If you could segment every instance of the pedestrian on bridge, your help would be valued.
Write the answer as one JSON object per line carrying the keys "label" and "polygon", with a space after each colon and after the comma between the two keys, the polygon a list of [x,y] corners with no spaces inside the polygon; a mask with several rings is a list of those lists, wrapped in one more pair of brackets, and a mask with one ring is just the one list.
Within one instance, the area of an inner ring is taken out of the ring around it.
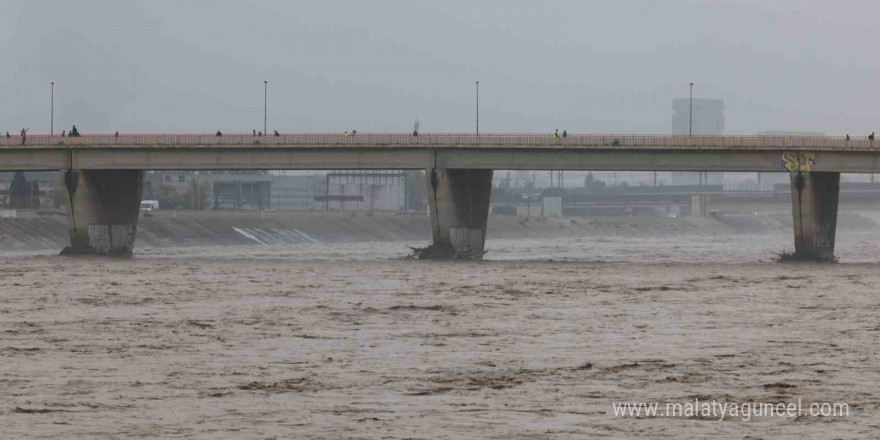
{"label": "pedestrian on bridge", "polygon": [[868,137],[869,141],[873,142],[875,138],[875,134],[873,131]]}
{"label": "pedestrian on bridge", "polygon": [[21,145],[25,145],[26,138],[26,134],[29,130],[30,129],[22,128],[21,131]]}
{"label": "pedestrian on bridge", "polygon": [[74,125],[73,124],[72,129],[69,134],[69,137],[79,137],[80,135],[76,126]]}
{"label": "pedestrian on bridge", "polygon": [[8,130],[6,132],[6,138],[10,138],[11,136]]}
{"label": "pedestrian on bridge", "polygon": [[221,137],[222,135],[221,131],[219,130],[218,130],[215,135],[217,137]]}
{"label": "pedestrian on bridge", "polygon": [[563,139],[567,138],[568,134],[567,135],[567,130],[564,130],[563,133],[562,138],[563,136]]}
{"label": "pedestrian on bridge", "polygon": [[254,136],[258,135],[257,134],[256,130],[253,130],[252,135]]}
{"label": "pedestrian on bridge", "polygon": [[66,136],[66,130],[62,130],[61,136],[62,138]]}
{"label": "pedestrian on bridge", "polygon": [[558,129],[555,129],[554,134],[553,132],[554,139],[554,143],[558,143],[559,141],[559,136]]}

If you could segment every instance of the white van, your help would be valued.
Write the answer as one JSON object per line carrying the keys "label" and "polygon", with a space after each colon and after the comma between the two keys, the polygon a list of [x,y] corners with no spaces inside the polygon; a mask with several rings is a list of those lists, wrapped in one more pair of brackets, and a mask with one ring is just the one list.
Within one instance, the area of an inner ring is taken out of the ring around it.
{"label": "white van", "polygon": [[148,211],[159,210],[159,202],[156,200],[145,200],[141,202],[140,209],[142,211]]}

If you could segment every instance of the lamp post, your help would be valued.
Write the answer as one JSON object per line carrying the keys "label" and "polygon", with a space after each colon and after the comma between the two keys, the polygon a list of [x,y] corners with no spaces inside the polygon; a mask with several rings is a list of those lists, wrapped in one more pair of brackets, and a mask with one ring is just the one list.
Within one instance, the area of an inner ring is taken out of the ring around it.
{"label": "lamp post", "polygon": [[689,110],[689,136],[692,136],[693,111],[693,89],[694,83],[692,82],[688,85],[690,85],[690,89]]}
{"label": "lamp post", "polygon": [[267,129],[267,87],[268,81],[264,80],[264,129],[263,131],[264,135],[268,136]]}
{"label": "lamp post", "polygon": [[54,136],[54,81],[50,83],[51,87],[50,112],[50,136]]}
{"label": "lamp post", "polygon": [[476,81],[476,133],[478,137],[479,135],[479,81]]}

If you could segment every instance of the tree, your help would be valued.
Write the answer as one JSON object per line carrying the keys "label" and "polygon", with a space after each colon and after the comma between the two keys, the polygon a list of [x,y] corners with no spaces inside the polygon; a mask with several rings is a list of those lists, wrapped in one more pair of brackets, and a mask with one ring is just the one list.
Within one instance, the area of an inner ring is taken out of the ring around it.
{"label": "tree", "polygon": [[[205,209],[210,199],[210,183],[199,180],[198,184],[194,183],[187,186],[180,201],[182,205],[191,209],[200,210]],[[197,191],[194,191],[196,186],[198,186]],[[196,196],[194,201],[193,197],[194,193]]]}
{"label": "tree", "polygon": [[31,190],[29,194],[29,207],[33,209],[38,209],[41,207],[40,194],[40,190],[38,181],[32,180]]}
{"label": "tree", "polygon": [[53,204],[55,208],[59,208],[66,207],[67,203],[67,195],[65,187],[56,187],[51,190],[50,194]]}
{"label": "tree", "polygon": [[177,209],[180,202],[180,198],[175,185],[164,183],[159,186],[158,198],[160,209]]}
{"label": "tree", "polygon": [[156,192],[152,182],[146,181],[144,183],[144,187],[142,193],[142,200],[156,200]]}
{"label": "tree", "polygon": [[606,187],[606,183],[600,180],[595,179],[592,173],[593,172],[589,172],[585,177],[584,182],[584,186],[587,190],[596,191],[603,191]]}
{"label": "tree", "polygon": [[15,209],[27,208],[29,204],[29,194],[31,189],[22,171],[17,171],[14,175],[13,179],[9,187],[8,192],[9,207]]}
{"label": "tree", "polygon": [[411,210],[421,211],[424,207],[425,202],[427,199],[427,184],[425,171],[419,170],[414,170],[412,171],[405,171],[404,170],[407,190],[408,205]]}

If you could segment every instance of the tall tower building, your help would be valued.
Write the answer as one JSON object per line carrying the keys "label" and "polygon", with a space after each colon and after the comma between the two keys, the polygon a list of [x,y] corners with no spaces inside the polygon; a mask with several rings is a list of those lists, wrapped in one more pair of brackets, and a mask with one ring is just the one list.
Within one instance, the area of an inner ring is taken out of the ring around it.
{"label": "tall tower building", "polygon": [[[687,135],[691,133],[695,135],[719,135],[724,133],[724,104],[722,99],[693,99],[693,109],[692,114],[690,108],[691,102],[690,98],[673,99],[672,133],[678,135]],[[721,184],[723,180],[723,173],[713,172],[704,173],[684,172],[673,172],[670,177],[673,184],[685,185],[690,184]]]}
{"label": "tall tower building", "polygon": [[[723,100],[717,99],[693,99],[693,119],[692,134],[697,135],[712,135],[723,134],[724,130],[724,105]],[[672,107],[673,111],[672,129],[673,134],[689,134],[690,112],[690,98],[674,99]]]}

